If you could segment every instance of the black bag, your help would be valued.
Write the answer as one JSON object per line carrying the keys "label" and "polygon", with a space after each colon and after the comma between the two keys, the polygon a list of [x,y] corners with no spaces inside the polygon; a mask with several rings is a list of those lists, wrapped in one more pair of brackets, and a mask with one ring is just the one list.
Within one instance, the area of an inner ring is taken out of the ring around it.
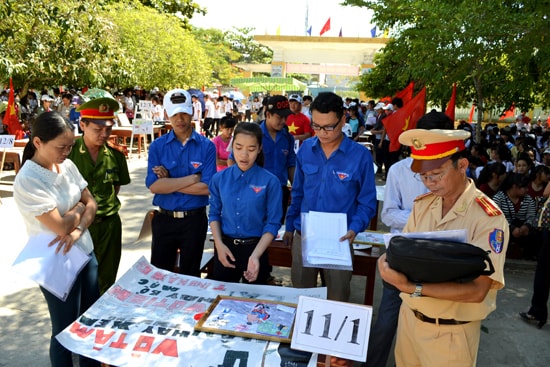
{"label": "black bag", "polygon": [[[406,238],[402,236],[393,236],[386,253],[387,261],[391,268],[405,274],[410,281],[417,283],[433,283],[453,281],[462,283],[473,280],[481,275],[490,275],[494,273],[494,267],[489,256],[489,252],[471,244],[459,242],[439,240]],[[489,269],[485,270],[488,264]]]}

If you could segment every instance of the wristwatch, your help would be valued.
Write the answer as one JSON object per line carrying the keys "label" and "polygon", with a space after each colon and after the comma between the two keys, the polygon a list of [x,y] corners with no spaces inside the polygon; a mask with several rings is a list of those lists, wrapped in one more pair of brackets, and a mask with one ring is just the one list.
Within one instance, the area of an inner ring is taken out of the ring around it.
{"label": "wristwatch", "polygon": [[85,229],[80,223],[77,227],[76,225],[76,229],[78,229],[82,232],[84,232]]}
{"label": "wristwatch", "polygon": [[422,295],[423,285],[421,284],[416,284],[414,292],[409,295],[412,297],[421,297]]}

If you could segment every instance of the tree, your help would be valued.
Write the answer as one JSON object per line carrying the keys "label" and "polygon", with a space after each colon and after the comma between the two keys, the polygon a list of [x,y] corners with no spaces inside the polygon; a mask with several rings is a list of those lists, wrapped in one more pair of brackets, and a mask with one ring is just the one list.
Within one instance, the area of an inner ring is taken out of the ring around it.
{"label": "tree", "polygon": [[91,85],[100,85],[111,75],[120,74],[125,67],[125,59],[109,40],[108,34],[112,24],[100,17],[90,15],[97,14],[100,8],[98,0],[83,2],[71,0],[31,0],[23,1],[9,0],[0,3],[0,74],[5,81],[11,75],[15,86],[22,86],[24,95],[29,86],[37,87],[66,84]]}
{"label": "tree", "polygon": [[181,27],[173,15],[159,13],[156,11],[138,4],[132,6],[131,11],[127,11],[124,17],[119,16],[129,6],[124,4],[118,4],[110,6],[107,14],[116,26],[113,30],[112,37],[119,47],[134,59],[130,69],[134,77],[129,84],[137,83],[146,89],[151,89],[156,86],[162,89],[169,89],[177,86],[186,88],[193,87],[201,87],[209,82],[212,69],[209,58],[191,32]]}
{"label": "tree", "polygon": [[[383,83],[393,81],[394,77],[422,82],[429,86],[428,100],[439,102],[449,99],[452,83],[457,83],[459,89],[458,102],[476,101],[478,108],[478,120],[481,121],[484,110],[496,107],[507,108],[513,103],[523,109],[528,109],[536,103],[548,104],[549,62],[549,50],[547,46],[550,28],[548,21],[550,6],[549,2],[525,1],[463,1],[446,0],[434,1],[412,0],[345,0],[344,5],[363,6],[374,10],[374,22],[382,29],[391,29],[390,34],[394,39],[376,59],[377,65],[373,72],[363,77],[362,86],[374,91],[384,90]],[[408,81],[400,79],[401,89]],[[395,93],[395,89],[386,94]]]}
{"label": "tree", "polygon": [[[152,8],[156,10],[161,13],[166,13],[178,16],[178,18],[182,20],[185,28],[189,28],[188,20],[192,18],[196,13],[205,14],[206,10],[202,8],[192,0],[176,0],[172,1],[168,0],[139,0],[144,6]],[[117,3],[120,1],[112,0],[112,3]]]}
{"label": "tree", "polygon": [[262,64],[271,63],[273,55],[273,51],[267,47],[260,44],[256,41],[251,33],[255,29],[251,28],[240,28],[234,27],[225,34],[226,40],[232,45],[232,49],[240,54],[240,56],[237,62],[241,63]]}
{"label": "tree", "polygon": [[236,67],[231,65],[240,59],[240,54],[236,51],[232,49],[232,45],[226,40],[225,32],[220,30],[211,28],[212,29],[193,28],[192,32],[195,39],[200,42],[204,51],[208,55],[210,62],[210,66],[212,70],[211,78],[209,84],[214,84],[229,85],[231,80],[238,72]]}

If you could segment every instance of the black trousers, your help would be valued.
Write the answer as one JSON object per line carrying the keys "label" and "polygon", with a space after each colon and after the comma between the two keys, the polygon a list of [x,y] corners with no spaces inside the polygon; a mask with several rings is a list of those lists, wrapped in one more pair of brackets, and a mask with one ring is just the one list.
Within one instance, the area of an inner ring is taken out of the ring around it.
{"label": "black trousers", "polygon": [[208,225],[206,212],[182,218],[176,218],[163,214],[157,212],[152,221],[152,236],[151,261],[152,265],[165,270],[174,271],[176,263],[178,248],[180,252],[179,263],[179,272],[182,274],[200,277],[200,267]]}
{"label": "black trousers", "polygon": [[205,118],[202,127],[203,130],[207,136],[207,137],[211,138],[214,136],[211,131],[212,126],[214,123],[214,119],[212,118]]}
{"label": "black trousers", "polygon": [[537,318],[537,319],[546,321],[548,316],[547,302],[548,302],[550,290],[550,234],[549,230],[542,230],[542,244],[537,259],[537,265],[534,276],[533,295],[530,308],[529,313]]}
{"label": "black trousers", "polygon": [[288,207],[290,202],[291,192],[288,186],[283,184],[282,189],[282,209],[283,213],[281,221],[281,225],[282,224],[284,223]]}
{"label": "black trousers", "polygon": [[234,262],[235,268],[226,268],[220,261],[216,253],[214,257],[212,279],[222,281],[237,283],[242,280],[243,283],[258,284],[266,285],[270,272],[268,254],[266,250],[259,259],[260,267],[257,279],[253,282],[249,282],[243,277],[243,273],[248,269],[248,260],[255,248],[257,244],[241,245],[235,245],[226,240],[224,243],[232,253],[236,261]]}

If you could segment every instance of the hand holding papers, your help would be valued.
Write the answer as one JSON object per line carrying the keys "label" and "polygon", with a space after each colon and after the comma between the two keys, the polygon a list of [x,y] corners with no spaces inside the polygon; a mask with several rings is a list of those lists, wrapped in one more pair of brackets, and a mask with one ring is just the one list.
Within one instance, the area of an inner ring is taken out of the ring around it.
{"label": "hand holding papers", "polygon": [[91,258],[77,247],[73,246],[67,254],[59,253],[55,253],[56,246],[48,247],[48,245],[55,237],[54,235],[44,234],[30,237],[26,245],[13,263],[13,269],[17,272],[31,279],[63,301],[65,301],[78,275]]}
{"label": "hand holding papers", "polygon": [[347,230],[347,218],[345,213],[328,213],[311,211],[308,213],[302,213],[302,255],[304,267],[326,268],[344,270],[353,270],[350,245],[348,241],[340,242],[340,238],[346,234]]}

